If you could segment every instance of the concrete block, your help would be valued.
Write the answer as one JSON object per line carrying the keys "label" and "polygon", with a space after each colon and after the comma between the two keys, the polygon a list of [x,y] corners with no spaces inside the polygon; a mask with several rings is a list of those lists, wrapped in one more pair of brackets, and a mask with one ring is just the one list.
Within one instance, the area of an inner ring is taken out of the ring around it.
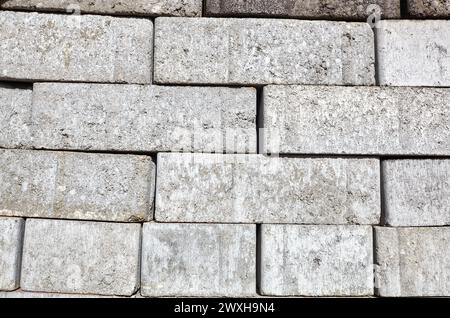
{"label": "concrete block", "polygon": [[110,295],[133,295],[139,287],[140,234],[141,230],[141,224],[106,223],[98,222],[51,220],[27,219],[25,227],[25,232],[21,284],[22,289],[26,291]]}
{"label": "concrete block", "polygon": [[450,109],[447,104],[450,99],[450,89],[432,88],[381,87],[335,87],[313,86],[269,86],[264,89],[264,124],[263,151],[267,153],[308,154],[414,155],[450,155]]}
{"label": "concrete block", "polygon": [[38,83],[34,85],[33,118],[32,117],[33,145],[38,148],[57,149],[133,151],[161,152],[165,151],[210,152],[256,152],[256,90],[252,88],[188,87],[170,87],[130,85]]}
{"label": "concrete block", "polygon": [[205,296],[209,297],[224,296],[237,297],[254,296],[256,292],[256,225],[196,224],[178,224],[144,223],[143,236],[141,285],[141,295],[146,296]]}
{"label": "concrete block", "polygon": [[31,137],[30,127],[32,98],[32,90],[28,89],[16,89],[0,84],[0,147],[5,148],[19,148],[30,143]]}
{"label": "concrete block", "polygon": [[157,18],[155,24],[155,82],[160,83],[183,84],[231,84],[245,85],[268,84],[306,84],[375,85],[373,32],[367,23],[350,23],[327,21],[276,20],[265,19],[241,19]]}
{"label": "concrete block", "polygon": [[271,223],[338,224],[378,224],[380,220],[380,168],[378,159],[278,158],[270,158],[258,155],[173,154],[158,154],[157,187],[155,217],[157,221],[164,222]]}
{"label": "concrete block", "polygon": [[450,0],[442,0],[438,1],[434,0],[407,0],[407,5],[408,13],[410,16],[422,18],[450,18]]}
{"label": "concrete block", "polygon": [[29,292],[21,290],[17,290],[9,292],[0,292],[0,299],[47,299],[70,298],[120,298],[120,296],[112,296],[81,294],[69,294],[57,293],[35,292]]}
{"label": "concrete block", "polygon": [[17,150],[0,150],[0,181],[0,215],[13,216],[91,220],[104,221],[137,222],[151,219],[151,211],[153,204],[153,197],[155,166],[149,157],[145,156],[94,154]]}
{"label": "concrete block", "polygon": [[443,227],[439,228],[434,227],[418,228],[385,228],[379,227],[375,228],[376,238],[376,289],[378,295],[388,297],[444,296],[450,296],[450,228]]}
{"label": "concrete block", "polygon": [[450,160],[388,160],[383,162],[383,167],[385,200],[386,222],[392,226],[433,226],[450,225]]}
{"label": "concrete block", "polygon": [[374,12],[375,8],[380,12],[382,18],[400,18],[400,0],[355,0],[351,1],[333,0],[310,0],[306,1],[302,0],[279,0],[275,1],[271,0],[206,0],[206,14],[216,16],[259,16],[290,17],[308,19],[331,19],[354,20],[364,21]]}
{"label": "concrete block", "polygon": [[95,13],[113,15],[142,16],[157,16],[161,15],[176,16],[201,16],[202,10],[202,0],[107,0],[79,0],[75,1],[71,0],[8,0],[0,3],[0,8],[5,9],[41,11],[53,11],[70,13],[74,14],[87,13]]}
{"label": "concrete block", "polygon": [[307,226],[285,225],[261,225],[261,291],[263,295],[282,296],[367,296],[373,294],[373,253],[372,228],[368,226]]}
{"label": "concrete block", "polygon": [[4,218],[0,217],[0,291],[11,291],[17,289],[19,286],[20,272],[21,257],[23,233],[23,227],[24,223],[23,219],[17,218]]}
{"label": "concrete block", "polygon": [[150,20],[117,18],[103,16],[75,15],[77,16],[0,11],[0,80],[47,81],[113,82],[142,84],[151,82],[152,64],[152,39],[153,25]]}
{"label": "concrete block", "polygon": [[450,37],[448,31],[450,28],[450,21],[426,20],[428,21],[408,20],[399,20],[397,21],[380,21],[377,31],[378,65],[379,80],[381,85],[398,86],[450,86]]}

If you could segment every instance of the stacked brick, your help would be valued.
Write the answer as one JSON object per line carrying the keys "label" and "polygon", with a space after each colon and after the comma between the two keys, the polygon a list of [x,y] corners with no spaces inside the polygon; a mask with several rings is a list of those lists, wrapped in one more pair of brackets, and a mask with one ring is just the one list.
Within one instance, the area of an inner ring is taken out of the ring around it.
{"label": "stacked brick", "polygon": [[0,1],[0,290],[0,297],[101,297],[228,296],[233,297],[290,296],[450,296],[450,51],[449,22],[450,6],[446,1],[407,1],[406,12],[401,13],[399,1],[333,1],[259,0],[95,1]]}

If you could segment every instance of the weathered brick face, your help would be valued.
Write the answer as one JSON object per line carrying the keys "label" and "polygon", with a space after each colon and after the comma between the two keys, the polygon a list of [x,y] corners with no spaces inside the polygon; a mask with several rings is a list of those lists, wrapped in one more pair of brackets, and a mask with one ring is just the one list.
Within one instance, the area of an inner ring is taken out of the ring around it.
{"label": "weathered brick face", "polygon": [[450,1],[410,0],[226,0],[0,0],[0,298],[159,297],[371,297],[450,296],[450,10]]}

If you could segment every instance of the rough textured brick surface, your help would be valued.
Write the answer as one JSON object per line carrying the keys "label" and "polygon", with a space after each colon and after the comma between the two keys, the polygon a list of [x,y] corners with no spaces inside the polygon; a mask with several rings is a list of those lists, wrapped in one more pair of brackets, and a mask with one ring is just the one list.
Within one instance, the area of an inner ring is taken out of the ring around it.
{"label": "rough textured brick surface", "polygon": [[37,292],[29,292],[21,290],[14,290],[16,291],[4,292],[0,292],[0,299],[7,299],[11,298],[18,299],[47,299],[70,298],[120,298],[120,296],[104,296],[100,295],[78,294],[67,294],[59,293]]}
{"label": "rough textured brick surface", "polygon": [[94,222],[49,220],[30,219],[26,221],[21,279],[21,287],[26,291],[99,294],[112,295],[132,295],[139,287],[140,232],[141,224],[121,224]]}
{"label": "rough textured brick surface", "polygon": [[325,21],[276,20],[264,19],[239,19],[157,18],[155,26],[155,81],[159,83],[222,84],[340,84],[369,85],[374,84],[374,52],[373,33],[368,24]]}
{"label": "rough textured brick surface", "polygon": [[364,296],[373,294],[373,253],[372,230],[370,226],[306,226],[284,225],[262,225],[261,242],[261,291],[263,295],[288,296],[292,295],[309,296]]}
{"label": "rough textured brick surface", "polygon": [[160,15],[181,16],[200,16],[202,12],[202,0],[110,0],[80,0],[76,1],[72,0],[2,0],[0,3],[0,8],[7,9],[35,10],[52,11],[58,11],[72,13],[76,14],[81,13],[97,13],[140,16],[156,16]]}
{"label": "rough textured brick surface", "polygon": [[56,152],[15,150],[0,150],[0,194],[0,215],[33,217],[121,221],[135,222],[150,219],[153,200],[154,178],[155,168],[150,158],[145,156],[70,153]]}
{"label": "rough textured brick surface", "polygon": [[142,281],[141,292],[143,296],[206,296],[210,297],[219,296],[253,296],[256,292],[256,225],[196,224],[167,224],[145,223],[143,231]]}
{"label": "rough textured brick surface", "polygon": [[414,17],[427,18],[450,18],[450,0],[407,0],[408,8],[408,14]]}
{"label": "rough textured brick surface", "polygon": [[353,0],[349,1],[335,0],[268,0],[206,0],[206,14],[210,15],[223,16],[274,16],[304,18],[327,19],[364,20],[373,13],[373,9],[372,5],[377,5],[383,18],[400,18],[400,0]]}
{"label": "rough textured brick surface", "polygon": [[110,82],[151,83],[152,55],[152,21],[144,19],[135,19],[115,18],[104,16],[74,16],[0,11],[0,79],[34,81],[41,80],[97,82]]}
{"label": "rough textured brick surface", "polygon": [[381,21],[377,30],[378,54],[378,74],[381,85],[404,86],[450,86],[450,38],[449,34],[450,26],[450,21],[437,21],[439,20],[417,21],[400,20],[398,21]]}
{"label": "rough textured brick surface", "polygon": [[264,89],[264,151],[270,153],[329,154],[371,154],[394,155],[450,155],[450,110],[449,106],[450,90],[444,89],[369,87],[334,87],[312,86],[269,86]]}
{"label": "rough textured brick surface", "polygon": [[389,160],[383,162],[386,221],[390,226],[427,226],[450,225],[450,160]]}
{"label": "rough textured brick surface", "polygon": [[32,102],[32,90],[28,89],[15,89],[9,86],[3,85],[0,84],[0,147],[7,148],[17,148],[29,143],[31,138],[30,131],[31,104]]}
{"label": "rough textured brick surface", "polygon": [[125,85],[71,84],[43,83],[34,85],[33,119],[33,145],[38,148],[57,149],[144,151],[159,152],[163,151],[230,152],[256,152],[256,90],[252,88],[186,87],[172,87]]}
{"label": "rough textured brick surface", "polygon": [[431,227],[425,228],[381,228],[376,228],[376,286],[378,295],[387,297],[412,296],[450,296],[450,228],[435,228]]}
{"label": "rough textured brick surface", "polygon": [[0,218],[0,290],[14,290],[19,287],[20,266],[22,246],[23,230],[23,220],[18,218]]}
{"label": "rough textured brick surface", "polygon": [[158,168],[155,218],[159,221],[181,222],[295,223],[340,224],[354,223],[361,224],[378,224],[380,215],[379,178],[379,162],[375,159],[327,159],[269,158],[258,155],[246,155],[158,154]]}

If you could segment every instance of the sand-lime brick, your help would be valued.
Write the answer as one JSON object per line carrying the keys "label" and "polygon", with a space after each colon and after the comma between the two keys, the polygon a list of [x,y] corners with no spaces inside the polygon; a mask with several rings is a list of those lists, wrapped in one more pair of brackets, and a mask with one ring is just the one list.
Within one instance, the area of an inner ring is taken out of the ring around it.
{"label": "sand-lime brick", "polygon": [[262,151],[266,153],[307,154],[400,155],[415,155],[446,156],[450,155],[450,109],[447,104],[450,99],[450,88],[379,87],[295,86],[269,86],[264,88],[264,130]]}
{"label": "sand-lime brick", "polygon": [[37,83],[34,88],[32,126],[33,146],[37,148],[53,149],[117,151],[162,152],[172,151],[205,152],[255,153],[257,145],[256,136],[256,88],[196,87],[174,87],[129,85]]}
{"label": "sand-lime brick", "polygon": [[116,18],[105,16],[77,15],[64,15],[0,11],[0,80],[29,81],[106,82],[133,83],[142,84],[151,83],[152,63],[152,42],[153,26],[152,21],[145,19],[123,18]]}
{"label": "sand-lime brick", "polygon": [[0,291],[11,291],[17,289],[19,286],[20,270],[22,247],[23,231],[24,223],[23,219],[17,218],[8,218],[0,217]]}
{"label": "sand-lime brick", "polygon": [[369,24],[321,21],[279,20],[274,19],[168,18],[156,18],[155,27],[155,54],[154,79],[156,83],[187,84],[223,84],[227,85],[288,84],[375,85],[373,33]]}
{"label": "sand-lime brick", "polygon": [[180,224],[146,223],[143,228],[142,258],[141,295],[154,297],[169,296],[198,296],[215,297],[220,296],[247,297],[256,295],[256,225],[218,224]]}
{"label": "sand-lime brick", "polygon": [[153,202],[155,175],[155,166],[150,157],[146,156],[98,154],[20,150],[0,150],[0,194],[0,215],[47,218],[78,219],[105,221],[138,222],[151,219]]}
{"label": "sand-lime brick", "polygon": [[378,224],[380,220],[380,188],[379,161],[375,159],[290,158],[270,158],[259,155],[237,155],[185,154],[168,153],[158,155],[157,185],[155,219],[161,222],[273,223],[332,224]]}
{"label": "sand-lime brick", "polygon": [[112,223],[77,221],[34,219],[26,219],[21,278],[21,288],[26,291],[68,293],[132,296],[139,289],[139,272],[141,224]]}
{"label": "sand-lime brick", "polygon": [[360,226],[304,225],[263,225],[261,227],[261,294],[272,296],[365,296],[372,295],[374,285],[372,228],[368,226]]}
{"label": "sand-lime brick", "polygon": [[377,295],[385,297],[409,297],[432,296],[450,296],[450,227],[429,227],[399,228],[377,227],[375,231],[376,243],[376,284],[375,284]]}

